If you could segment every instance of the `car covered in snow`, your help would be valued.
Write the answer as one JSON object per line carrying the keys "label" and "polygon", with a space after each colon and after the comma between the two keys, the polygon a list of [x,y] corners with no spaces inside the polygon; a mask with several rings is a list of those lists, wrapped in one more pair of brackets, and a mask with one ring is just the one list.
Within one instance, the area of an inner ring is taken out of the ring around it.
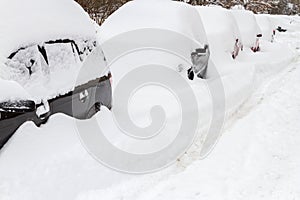
{"label": "car covered in snow", "polygon": [[250,11],[245,10],[233,9],[231,12],[235,18],[239,28],[244,46],[244,47],[248,47],[254,52],[256,52],[260,50],[259,41],[262,36],[262,32],[257,22],[254,14]]}
{"label": "car covered in snow", "polygon": [[[209,46],[207,41],[206,34],[199,15],[194,7],[186,3],[167,0],[155,0],[151,1],[145,0],[129,1],[110,16],[106,20],[99,31],[103,45],[103,49],[110,63],[120,55],[134,49],[156,48],[157,49],[170,51],[180,56],[190,63],[182,62],[175,59],[169,59],[168,66],[172,66],[177,70],[184,73],[184,75],[190,79],[197,77],[201,79],[207,78],[208,65],[210,54]],[[163,55],[161,61],[164,62]],[[185,23],[188,19],[189,23]]]}
{"label": "car covered in snow", "polygon": [[26,121],[32,121],[38,126],[46,123],[50,116],[56,113],[62,113],[78,119],[86,119],[90,118],[99,111],[101,106],[111,107],[111,89],[110,82],[111,74],[107,66],[106,59],[97,39],[95,25],[88,15],[77,3],[71,0],[28,0],[22,7],[18,0],[0,1],[0,90],[1,94],[0,103],[0,148],[4,145],[17,129]]}
{"label": "car covered in snow", "polygon": [[208,41],[210,45],[212,53],[211,56],[214,57],[230,55],[234,60],[238,55],[243,48],[241,37],[238,26],[231,12],[219,6],[195,6],[200,15],[207,35]]}
{"label": "car covered in snow", "polygon": [[262,39],[266,40],[270,42],[273,42],[274,40],[275,32],[275,28],[276,28],[272,22],[271,19],[270,15],[262,14],[255,14],[256,20],[262,32]]}

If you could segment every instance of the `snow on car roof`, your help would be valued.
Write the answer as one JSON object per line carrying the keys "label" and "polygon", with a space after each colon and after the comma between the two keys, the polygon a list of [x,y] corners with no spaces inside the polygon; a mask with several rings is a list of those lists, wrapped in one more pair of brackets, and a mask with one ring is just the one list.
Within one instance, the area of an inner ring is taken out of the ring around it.
{"label": "snow on car roof", "polygon": [[188,4],[181,2],[176,2],[169,0],[136,0],[127,3],[120,8],[109,17],[104,23],[101,27],[101,37],[104,41],[109,39],[118,34],[133,30],[148,28],[152,28],[159,29],[169,30],[180,33],[193,39],[197,41],[202,44],[206,44],[207,42],[206,35],[199,15],[194,7]]}
{"label": "snow on car roof", "polygon": [[87,13],[73,0],[0,0],[0,55],[7,57],[13,52],[22,47],[51,40],[74,37],[95,37],[95,28]]}
{"label": "snow on car roof", "polygon": [[231,12],[219,6],[196,6],[196,10],[197,9],[202,19],[204,27],[208,37],[209,43],[213,51],[222,50],[220,51],[228,50],[232,51],[236,39],[241,39],[241,35],[236,21]]}

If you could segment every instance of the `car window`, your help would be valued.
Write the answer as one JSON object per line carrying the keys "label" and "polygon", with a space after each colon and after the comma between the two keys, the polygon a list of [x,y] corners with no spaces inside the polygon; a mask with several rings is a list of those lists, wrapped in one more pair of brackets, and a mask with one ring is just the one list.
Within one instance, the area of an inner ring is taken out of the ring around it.
{"label": "car window", "polygon": [[12,80],[15,80],[19,82],[24,83],[24,81],[28,80],[32,74],[39,70],[40,69],[38,69],[41,64],[41,56],[37,46],[33,45],[25,48],[22,48],[15,52],[11,54],[9,58],[6,63],[7,66],[9,70],[8,78]]}

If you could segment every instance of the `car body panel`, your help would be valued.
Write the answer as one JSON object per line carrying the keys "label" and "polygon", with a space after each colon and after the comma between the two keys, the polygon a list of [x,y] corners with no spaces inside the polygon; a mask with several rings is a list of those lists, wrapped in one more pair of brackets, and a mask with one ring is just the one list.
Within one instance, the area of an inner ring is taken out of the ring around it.
{"label": "car body panel", "polygon": [[[65,114],[71,117],[82,120],[87,119],[93,116],[99,110],[94,110],[94,112],[90,114],[90,110],[98,104],[105,106],[109,109],[111,109],[112,96],[111,89],[110,78],[110,74],[109,74],[80,86],[76,87],[74,91],[70,92],[69,93],[55,98],[48,101],[49,105],[49,112],[45,115],[41,117],[38,117],[36,112],[39,107],[44,105],[42,104],[36,105],[36,109],[27,112],[17,113],[6,111],[0,107],[0,150],[12,136],[19,127],[24,123],[28,121],[33,121],[37,126],[41,126],[42,124],[46,123],[50,116],[59,113]],[[80,93],[86,91],[86,89],[89,93],[88,98],[85,102],[80,101]]]}

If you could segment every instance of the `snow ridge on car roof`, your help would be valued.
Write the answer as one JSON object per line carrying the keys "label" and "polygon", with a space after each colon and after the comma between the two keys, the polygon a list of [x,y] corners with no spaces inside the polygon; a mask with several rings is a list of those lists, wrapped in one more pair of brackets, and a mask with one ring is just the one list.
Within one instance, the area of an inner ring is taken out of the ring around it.
{"label": "snow ridge on car roof", "polygon": [[17,0],[0,0],[0,47],[1,45],[0,56],[8,57],[10,53],[23,46],[27,46],[33,44],[37,44],[51,40],[78,37],[95,38],[95,29],[92,21],[87,14],[77,3],[72,0],[25,0],[21,1]]}

